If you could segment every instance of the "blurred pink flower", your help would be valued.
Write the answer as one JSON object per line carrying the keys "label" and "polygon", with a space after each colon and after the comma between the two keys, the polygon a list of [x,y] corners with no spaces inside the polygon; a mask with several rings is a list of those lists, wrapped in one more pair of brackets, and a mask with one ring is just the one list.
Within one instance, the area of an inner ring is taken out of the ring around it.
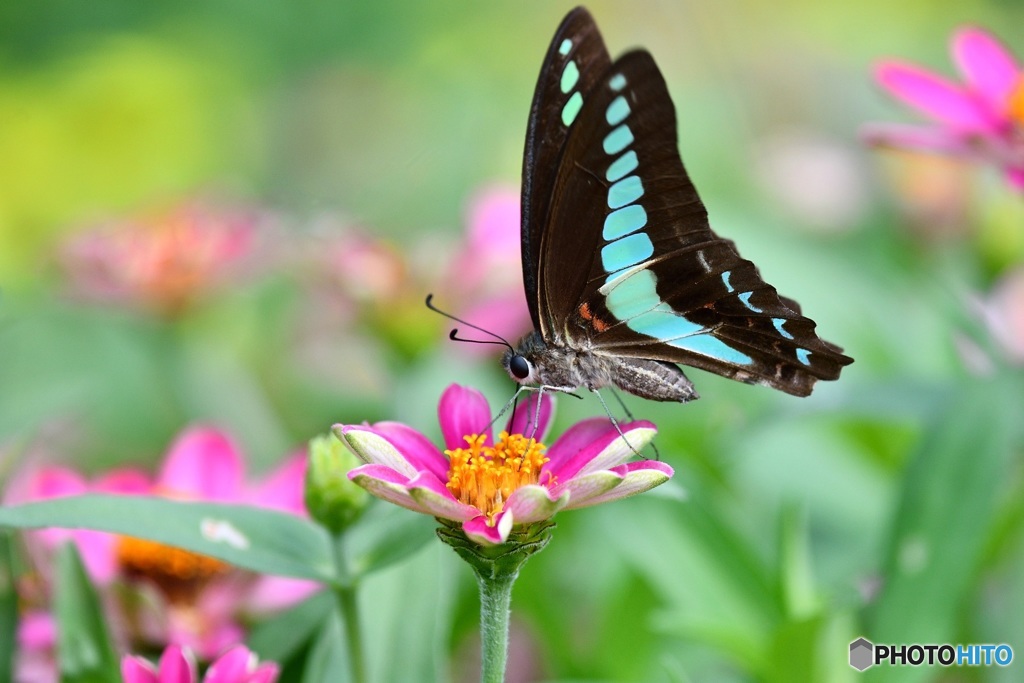
{"label": "blurred pink flower", "polygon": [[252,212],[218,210],[198,204],[187,204],[154,216],[115,221],[90,231],[73,235],[62,249],[61,260],[75,294],[96,301],[135,305],[169,316],[180,313],[226,280],[254,250],[258,216]]}
{"label": "blurred pink flower", "polygon": [[[50,529],[30,534],[33,555],[47,555],[59,543],[69,538],[77,543],[91,577],[102,587],[115,581],[132,583],[143,593],[150,612],[125,616],[137,632],[134,637],[154,642],[187,645],[206,660],[244,636],[238,617],[243,613],[275,610],[300,600],[319,588],[314,582],[253,575],[235,570],[215,559],[142,539],[91,531]],[[257,505],[305,515],[303,497],[305,454],[293,455],[256,485],[246,485],[242,453],[225,433],[209,427],[191,427],[178,435],[153,480],[138,470],[116,470],[91,482],[67,467],[46,467],[21,480],[13,503],[94,492],[163,496],[178,499]],[[31,641],[41,647],[46,644],[35,638]],[[45,571],[46,561],[36,563]]]}
{"label": "blurred pink flower", "polygon": [[1024,190],[1024,74],[1014,56],[992,35],[980,28],[962,27],[954,33],[951,45],[953,57],[964,83],[958,84],[918,66],[900,61],[883,61],[875,68],[876,79],[891,95],[918,110],[933,121],[933,125],[870,124],[862,130],[862,137],[870,144],[943,154],[991,163],[1003,171],[1007,179],[1016,190]]}
{"label": "blurred pink flower", "polygon": [[[462,246],[453,257],[446,279],[445,293],[456,302],[458,315],[466,320],[513,342],[532,329],[522,278],[520,231],[520,196],[516,189],[504,186],[491,186],[481,190],[471,199],[468,209],[466,235]],[[469,345],[466,350],[482,351],[489,348]]]}
{"label": "blurred pink flower", "polygon": [[33,610],[20,614],[16,638],[15,665],[15,683],[58,683],[59,673],[56,661],[56,648],[57,638],[56,623],[52,615],[47,612],[39,610]]}
{"label": "blurred pink flower", "polygon": [[620,425],[631,449],[606,417],[578,422],[546,449],[542,441],[550,424],[554,401],[545,394],[538,410],[536,394],[517,408],[497,441],[492,440],[490,408],[481,392],[452,384],[440,398],[438,413],[445,444],[444,453],[419,432],[401,423],[382,422],[372,425],[335,425],[334,431],[365,464],[349,472],[350,479],[374,495],[417,512],[459,522],[467,536],[482,545],[505,543],[514,525],[535,523],[549,518],[562,509],[585,507],[640,493],[667,481],[674,472],[666,463],[652,461],[625,462],[652,439],[657,430],[650,422],[638,421]]}
{"label": "blurred pink flower", "polygon": [[[122,672],[124,683],[199,683],[195,659],[187,648],[173,645],[165,649],[156,667],[141,657],[127,656],[122,659]],[[270,662],[259,663],[255,654],[242,645],[236,645],[215,660],[207,670],[201,683],[275,683],[279,673],[277,664]]]}

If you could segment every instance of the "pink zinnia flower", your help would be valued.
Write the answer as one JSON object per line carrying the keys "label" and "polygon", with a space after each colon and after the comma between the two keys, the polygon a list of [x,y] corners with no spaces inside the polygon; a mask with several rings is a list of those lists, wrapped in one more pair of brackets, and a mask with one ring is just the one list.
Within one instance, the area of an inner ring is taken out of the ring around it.
{"label": "pink zinnia flower", "polygon": [[863,129],[863,137],[869,143],[986,161],[999,167],[1016,190],[1024,190],[1024,74],[1014,56],[993,36],[980,28],[965,27],[955,31],[950,50],[964,82],[958,84],[918,66],[900,61],[883,61],[875,69],[876,80],[896,98],[916,109],[933,121],[933,125],[919,126],[892,124],[872,124]]}
{"label": "pink zinnia flower", "polygon": [[[138,639],[189,646],[206,660],[244,636],[244,631],[238,620],[243,612],[276,610],[306,597],[319,587],[316,583],[276,577],[255,576],[234,569],[216,559],[146,540],[94,531],[43,530],[29,534],[34,555],[47,555],[57,544],[69,538],[77,543],[91,577],[102,587],[115,581],[130,582],[150,597],[140,602],[156,609],[129,620],[143,633],[134,635]],[[258,505],[304,515],[303,497],[305,454],[295,454],[255,486],[246,483],[243,455],[230,436],[210,427],[195,427],[185,430],[172,445],[154,480],[138,470],[118,470],[90,482],[79,473],[65,467],[45,467],[30,476],[21,476],[16,503],[93,492],[161,496],[175,499]],[[34,636],[29,640],[42,650],[49,644]],[[36,563],[45,572],[46,560]]]}
{"label": "pink zinnia flower", "polygon": [[242,261],[254,253],[257,219],[256,213],[219,210],[192,203],[155,216],[117,221],[75,236],[64,245],[61,260],[76,294],[98,301],[128,304],[148,308],[169,316],[179,313],[227,279],[230,271],[237,271]]}
{"label": "pink zinnia flower", "polygon": [[453,384],[442,395],[438,411],[445,444],[444,453],[415,429],[396,422],[382,422],[372,425],[335,425],[335,432],[366,464],[349,472],[350,479],[379,497],[415,511],[460,523],[467,536],[482,545],[505,543],[514,526],[547,520],[560,510],[589,506],[643,492],[670,479],[674,470],[665,463],[646,460],[626,462],[653,438],[657,430],[650,422],[638,421],[620,425],[628,446],[607,418],[585,420],[570,428],[547,449],[542,442],[551,421],[552,399],[546,394],[540,405],[538,425],[532,425],[538,412],[536,396],[519,406],[496,441],[491,438],[491,412],[482,393]]}
{"label": "pink zinnia flower", "polygon": [[[187,649],[173,645],[165,649],[156,667],[141,657],[127,656],[122,659],[122,672],[124,683],[199,683],[195,659]],[[277,679],[279,671],[277,664],[270,662],[259,663],[255,654],[242,645],[238,645],[228,650],[211,664],[202,680],[203,683],[274,683]]]}

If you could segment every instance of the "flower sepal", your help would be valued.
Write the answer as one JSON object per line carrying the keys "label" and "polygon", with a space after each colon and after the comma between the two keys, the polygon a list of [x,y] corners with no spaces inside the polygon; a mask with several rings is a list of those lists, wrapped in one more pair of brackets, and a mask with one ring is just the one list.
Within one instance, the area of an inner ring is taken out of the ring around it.
{"label": "flower sepal", "polygon": [[514,578],[520,569],[530,557],[544,548],[550,540],[556,522],[549,519],[513,527],[506,542],[493,545],[482,545],[468,536],[459,522],[437,518],[440,525],[436,532],[441,541],[452,547],[455,552],[470,565],[478,578],[485,580],[496,580]]}

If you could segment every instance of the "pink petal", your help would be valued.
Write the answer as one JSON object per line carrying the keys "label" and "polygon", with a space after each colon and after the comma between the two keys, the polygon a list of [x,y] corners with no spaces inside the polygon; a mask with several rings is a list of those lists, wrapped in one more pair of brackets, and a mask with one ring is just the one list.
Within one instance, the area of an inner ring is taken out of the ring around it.
{"label": "pink petal", "polygon": [[256,505],[301,515],[305,514],[304,492],[307,457],[302,451],[289,457],[275,469],[270,472],[263,481],[256,485],[248,496],[251,502]]}
{"label": "pink petal", "polygon": [[993,112],[988,112],[963,89],[945,79],[915,65],[889,60],[878,65],[875,72],[877,81],[896,98],[937,120],[961,131],[985,134],[998,134],[1000,126]]}
{"label": "pink petal", "polygon": [[430,514],[437,517],[459,521],[470,519],[480,514],[480,510],[475,507],[456,500],[445,484],[436,478],[432,473],[424,472],[408,484],[409,493],[416,502]]}
{"label": "pink petal", "polygon": [[30,496],[34,499],[45,499],[85,494],[89,491],[89,486],[85,478],[77,472],[68,468],[60,467],[44,467],[37,474],[32,483]]}
{"label": "pink petal", "polygon": [[475,255],[494,253],[512,263],[518,263],[521,242],[520,227],[520,193],[516,188],[509,186],[494,186],[479,192],[470,202],[468,221],[469,225],[469,242]]}
{"label": "pink petal", "polygon": [[566,432],[549,449],[549,461],[542,470],[542,482],[545,474],[549,474],[556,479],[555,490],[577,475],[618,465],[644,447],[654,436],[656,429],[652,423],[643,420],[619,425],[628,443],[624,442],[617,429],[605,418],[595,418],[580,423]]}
{"label": "pink petal", "polygon": [[867,124],[860,129],[861,139],[869,145],[959,156],[971,156],[974,150],[964,136],[942,127],[930,127],[884,123],[880,124]]}
{"label": "pink petal", "polygon": [[130,468],[120,468],[109,471],[94,481],[91,488],[95,491],[113,494],[136,495],[145,495],[151,492],[153,484],[148,474],[141,470]]}
{"label": "pink petal", "polygon": [[491,437],[490,429],[491,415],[489,406],[485,397],[479,391],[456,384],[452,384],[443,393],[439,403],[438,414],[441,429],[447,449],[454,449],[466,446],[465,436],[475,434],[486,434],[488,444]]}
{"label": "pink petal", "polygon": [[623,477],[610,470],[600,470],[575,477],[556,488],[560,494],[569,496],[569,508],[583,507],[587,501],[608,492],[621,484]]}
{"label": "pink petal", "polygon": [[243,683],[246,679],[251,670],[255,668],[257,660],[256,655],[243,646],[239,645],[232,648],[220,657],[209,667],[204,678],[204,683]]}
{"label": "pink petal", "polygon": [[228,502],[239,502],[244,499],[243,462],[242,456],[236,445],[225,433],[212,428],[194,427],[183,432],[172,445],[157,478],[157,485],[166,491],[168,495],[180,495],[201,500]]}
{"label": "pink petal", "polygon": [[362,487],[375,496],[387,501],[420,513],[429,512],[411,497],[408,487],[408,478],[386,466],[382,465],[371,464],[362,466],[350,471],[348,475],[351,481]]}
{"label": "pink petal", "polygon": [[184,645],[196,651],[201,660],[210,660],[226,648],[239,642],[245,637],[245,630],[233,621],[222,616],[215,621],[204,614],[198,615],[190,609],[172,608],[166,617],[168,641],[180,645]]}
{"label": "pink petal", "polygon": [[259,577],[248,593],[246,600],[248,608],[255,612],[261,613],[277,611],[295,604],[309,597],[323,588],[323,584],[313,581],[265,575]]}
{"label": "pink petal", "polygon": [[481,545],[495,545],[503,543],[507,540],[514,522],[513,515],[507,510],[498,515],[495,526],[487,525],[487,517],[483,515],[463,522],[462,527],[465,534],[472,540]]}
{"label": "pink petal", "polygon": [[[568,462],[582,449],[586,447],[599,438],[603,437],[608,429],[615,429],[607,418],[592,418],[575,423],[559,437],[549,448],[547,454],[549,461],[544,467],[545,472],[558,473],[565,469]],[[569,476],[575,473],[579,468],[572,470]]]}
{"label": "pink petal", "polygon": [[16,635],[18,647],[24,650],[45,650],[53,648],[57,642],[57,635],[56,622],[52,614],[39,610],[24,612],[19,621]]}
{"label": "pink petal", "polygon": [[[401,473],[409,480],[425,469],[421,464],[425,454],[404,443],[402,451],[374,427],[364,426],[334,425],[332,429],[335,435],[358,457],[365,463],[382,465]],[[437,457],[441,457],[431,445]]]}
{"label": "pink petal", "polygon": [[184,650],[181,646],[171,645],[164,650],[159,663],[159,683],[193,683],[197,680],[196,665],[190,653]]}
{"label": "pink petal", "polygon": [[1024,191],[1024,168],[1010,168],[1005,170],[1006,179],[1015,190]]}
{"label": "pink petal", "polygon": [[121,669],[124,683],[159,683],[156,669],[148,662],[141,657],[125,656],[122,660]]}
{"label": "pink petal", "polygon": [[279,667],[274,662],[267,662],[259,665],[255,671],[247,679],[246,683],[275,683],[279,674]]}
{"label": "pink petal", "polygon": [[985,103],[991,110],[1003,116],[1008,115],[1008,106],[1011,94],[1021,81],[1021,71],[1013,55],[995,38],[989,33],[977,27],[966,27],[958,30],[954,35],[952,46],[954,59],[966,81],[972,89]]}
{"label": "pink petal", "polygon": [[446,479],[449,465],[449,461],[439,449],[425,436],[418,431],[402,423],[385,421],[374,424],[372,430],[387,439],[417,471],[427,470],[435,474],[438,478]]}
{"label": "pink petal", "polygon": [[82,559],[91,578],[101,584],[106,584],[115,579],[120,573],[120,567],[117,556],[118,537],[108,533],[85,530],[76,530],[70,533],[82,556]]}
{"label": "pink petal", "polygon": [[637,461],[624,464],[611,470],[594,472],[569,482],[570,499],[567,509],[586,507],[627,497],[649,490],[669,480],[674,474],[673,469],[665,463],[657,461]]}
{"label": "pink petal", "polygon": [[517,524],[525,524],[547,519],[566,506],[571,500],[569,495],[564,493],[557,498],[553,498],[550,491],[546,487],[538,485],[526,485],[517,489],[509,496],[504,509],[512,513]]}
{"label": "pink petal", "polygon": [[[506,431],[510,433],[518,433],[542,441],[546,438],[554,413],[554,401],[549,393],[529,392],[525,401],[519,402],[506,427]],[[540,408],[538,420],[538,399],[540,399]]]}

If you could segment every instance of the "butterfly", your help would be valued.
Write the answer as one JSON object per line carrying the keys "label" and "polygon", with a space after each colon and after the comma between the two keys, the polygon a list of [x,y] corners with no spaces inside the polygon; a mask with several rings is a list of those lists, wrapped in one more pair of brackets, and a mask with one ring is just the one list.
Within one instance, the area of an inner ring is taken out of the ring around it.
{"label": "butterfly", "polygon": [[747,383],[765,385],[799,397],[809,395],[816,380],[834,380],[851,360],[839,347],[817,337],[814,322],[801,314],[799,305],[762,280],[755,265],[740,256],[734,243],[712,232],[705,207],[687,174],[678,152],[675,110],[662,75],[648,51],[634,49],[612,62],[591,14],[579,7],[567,14],[555,34],[541,68],[529,116],[523,164],[521,238],[524,285],[534,330],[503,354],[503,366],[517,383],[558,391],[614,386],[646,399],[685,402],[699,397],[678,363]]}

